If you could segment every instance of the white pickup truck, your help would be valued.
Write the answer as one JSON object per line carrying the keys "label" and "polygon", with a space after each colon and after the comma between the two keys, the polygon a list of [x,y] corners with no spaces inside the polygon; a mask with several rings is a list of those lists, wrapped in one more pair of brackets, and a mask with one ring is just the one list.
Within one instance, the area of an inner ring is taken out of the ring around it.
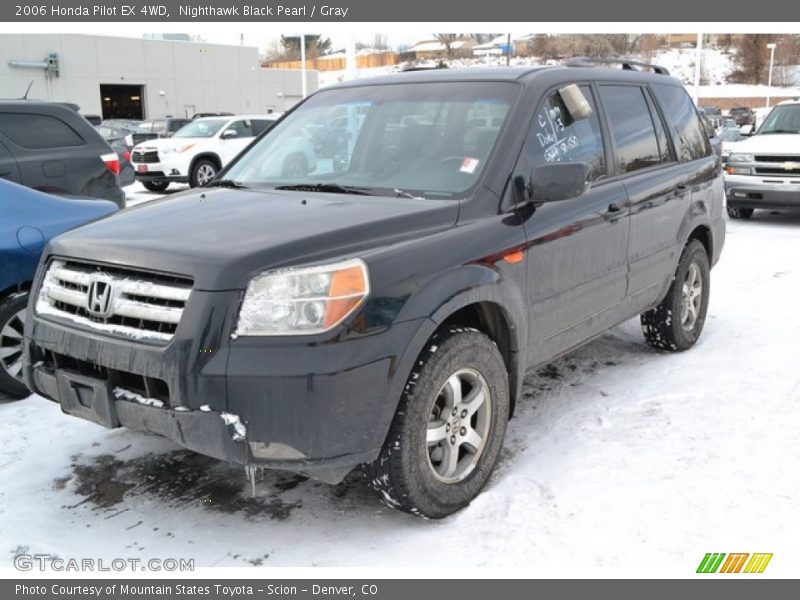
{"label": "white pickup truck", "polygon": [[737,219],[750,219],[755,209],[800,209],[800,97],[777,104],[753,136],[737,144],[728,158],[725,170],[725,186],[728,216]]}

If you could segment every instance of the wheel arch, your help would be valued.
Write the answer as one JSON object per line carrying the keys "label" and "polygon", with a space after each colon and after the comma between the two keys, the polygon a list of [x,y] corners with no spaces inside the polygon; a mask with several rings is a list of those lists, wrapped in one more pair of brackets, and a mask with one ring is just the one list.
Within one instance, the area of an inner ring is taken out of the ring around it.
{"label": "wheel arch", "polygon": [[[433,283],[419,291],[409,301],[412,307],[402,311],[406,314],[419,311],[421,306],[427,306],[429,310],[416,316],[423,321],[412,340],[408,343],[396,370],[390,388],[390,398],[399,400],[408,378],[431,337],[443,327],[460,326],[473,328],[485,334],[497,345],[508,371],[511,406],[510,415],[520,394],[525,371],[526,357],[527,324],[523,292],[493,267],[471,265],[453,271],[436,278]],[[445,299],[431,309],[429,301],[432,297]]]}
{"label": "wheel arch", "polygon": [[223,167],[221,158],[216,152],[206,151],[199,154],[192,158],[189,169],[189,177],[194,169],[196,164],[201,160],[206,159],[211,161],[215,163],[220,171]]}

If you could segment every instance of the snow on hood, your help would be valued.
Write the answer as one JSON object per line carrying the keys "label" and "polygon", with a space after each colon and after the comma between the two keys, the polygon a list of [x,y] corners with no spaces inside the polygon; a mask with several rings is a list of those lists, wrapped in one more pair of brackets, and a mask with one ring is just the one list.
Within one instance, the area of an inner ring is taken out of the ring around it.
{"label": "snow on hood", "polygon": [[757,134],[736,144],[736,152],[759,153],[784,154],[800,155],[800,134]]}

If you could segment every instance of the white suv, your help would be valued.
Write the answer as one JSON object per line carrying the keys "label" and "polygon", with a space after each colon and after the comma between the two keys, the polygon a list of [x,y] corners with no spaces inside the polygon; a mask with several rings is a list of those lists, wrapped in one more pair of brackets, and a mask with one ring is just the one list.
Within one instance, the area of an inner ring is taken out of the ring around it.
{"label": "white suv", "polygon": [[281,115],[278,114],[222,117],[207,117],[195,119],[177,131],[172,137],[145,141],[133,148],[131,159],[135,169],[136,177],[149,191],[163,192],[171,182],[188,183],[193,187],[202,186],[211,181],[219,171],[247,146],[255,137],[272,126]]}

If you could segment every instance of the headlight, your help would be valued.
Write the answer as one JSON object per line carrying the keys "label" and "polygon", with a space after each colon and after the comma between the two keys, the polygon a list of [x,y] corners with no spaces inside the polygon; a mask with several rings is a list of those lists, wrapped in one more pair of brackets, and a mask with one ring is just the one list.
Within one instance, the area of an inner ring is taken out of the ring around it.
{"label": "headlight", "polygon": [[729,162],[753,162],[755,157],[751,154],[736,153],[732,153],[729,157]]}
{"label": "headlight", "polygon": [[369,280],[366,264],[358,258],[340,262],[318,266],[266,272],[254,278],[248,285],[239,315],[235,336],[264,336],[313,334],[327,331],[340,323],[360,306],[369,293]]}

